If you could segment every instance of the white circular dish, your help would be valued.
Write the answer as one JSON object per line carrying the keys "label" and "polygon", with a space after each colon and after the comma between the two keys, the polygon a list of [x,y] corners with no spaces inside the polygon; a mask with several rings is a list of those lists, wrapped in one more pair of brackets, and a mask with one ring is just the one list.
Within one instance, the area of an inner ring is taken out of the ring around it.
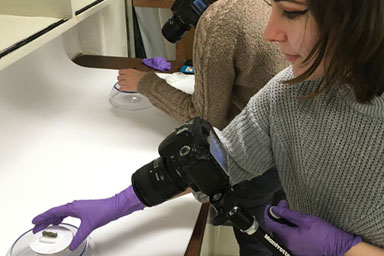
{"label": "white circular dish", "polygon": [[111,105],[117,108],[122,109],[135,111],[150,108],[152,105],[148,98],[147,98],[141,94],[136,92],[125,91],[121,91],[119,85],[116,83],[113,87],[110,94],[109,101]]}
{"label": "white circular dish", "polygon": [[[6,256],[95,256],[95,246],[93,242],[89,237],[79,245],[79,247],[73,251],[69,251],[69,245],[77,231],[77,228],[72,225],[63,223],[57,226],[50,226],[43,230],[47,231],[52,232],[57,232],[58,235],[56,239],[50,238],[42,238],[42,231],[35,234],[33,234],[32,229],[28,230],[17,239],[12,246],[8,252]],[[50,241],[46,239],[53,239]]]}

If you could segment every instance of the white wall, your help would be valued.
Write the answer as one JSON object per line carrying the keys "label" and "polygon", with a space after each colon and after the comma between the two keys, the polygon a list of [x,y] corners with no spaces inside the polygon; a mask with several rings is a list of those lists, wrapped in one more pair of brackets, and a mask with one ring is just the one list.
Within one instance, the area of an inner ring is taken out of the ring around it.
{"label": "white wall", "polygon": [[168,19],[172,17],[173,13],[170,9],[158,8],[151,8],[135,7],[137,17],[144,46],[148,58],[160,56],[165,58],[169,60],[175,60],[176,56],[176,49],[175,44],[168,42],[163,36],[161,32],[162,27]]}
{"label": "white wall", "polygon": [[113,2],[94,15],[86,19],[64,34],[64,46],[67,53],[70,58],[76,57],[79,53],[83,54],[100,55],[128,57],[128,41],[125,8],[125,0],[119,0]]}
{"label": "white wall", "polygon": [[233,228],[230,226],[214,226],[211,224],[206,224],[203,242],[201,250],[200,256],[239,256],[239,246],[234,235]]}

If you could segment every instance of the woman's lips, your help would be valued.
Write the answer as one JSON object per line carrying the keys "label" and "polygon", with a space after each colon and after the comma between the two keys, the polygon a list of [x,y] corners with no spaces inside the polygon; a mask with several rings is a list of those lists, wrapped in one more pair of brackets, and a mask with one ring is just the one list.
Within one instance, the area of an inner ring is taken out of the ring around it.
{"label": "woman's lips", "polygon": [[293,63],[299,56],[300,55],[295,55],[285,54],[286,59],[290,62]]}

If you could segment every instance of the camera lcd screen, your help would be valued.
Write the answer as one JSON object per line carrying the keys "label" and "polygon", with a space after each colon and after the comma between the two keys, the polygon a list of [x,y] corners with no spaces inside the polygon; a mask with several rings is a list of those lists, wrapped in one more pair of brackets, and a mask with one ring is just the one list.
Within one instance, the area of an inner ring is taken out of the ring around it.
{"label": "camera lcd screen", "polygon": [[215,134],[211,131],[210,134],[209,138],[208,136],[208,141],[210,145],[210,151],[211,155],[215,158],[216,162],[219,163],[219,164],[224,171],[227,172],[227,166],[226,153],[219,140]]}

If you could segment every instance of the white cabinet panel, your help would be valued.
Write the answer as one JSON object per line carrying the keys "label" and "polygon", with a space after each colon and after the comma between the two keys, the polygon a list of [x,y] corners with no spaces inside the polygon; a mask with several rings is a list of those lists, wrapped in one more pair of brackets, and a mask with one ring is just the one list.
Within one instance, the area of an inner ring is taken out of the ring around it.
{"label": "white cabinet panel", "polygon": [[32,35],[37,33],[45,29],[51,25],[61,20],[57,18],[45,17],[32,17],[24,16],[4,15],[0,15],[0,30],[1,34],[0,47],[0,52],[4,51],[11,46],[27,38]]}
{"label": "white cabinet panel", "polygon": [[[120,0],[36,0],[32,1],[28,0],[0,0],[0,70],[25,56],[66,31],[70,28],[75,26],[84,20],[112,3]],[[77,15],[74,13],[91,4],[91,6]],[[120,22],[125,23],[125,17],[122,17]]]}

